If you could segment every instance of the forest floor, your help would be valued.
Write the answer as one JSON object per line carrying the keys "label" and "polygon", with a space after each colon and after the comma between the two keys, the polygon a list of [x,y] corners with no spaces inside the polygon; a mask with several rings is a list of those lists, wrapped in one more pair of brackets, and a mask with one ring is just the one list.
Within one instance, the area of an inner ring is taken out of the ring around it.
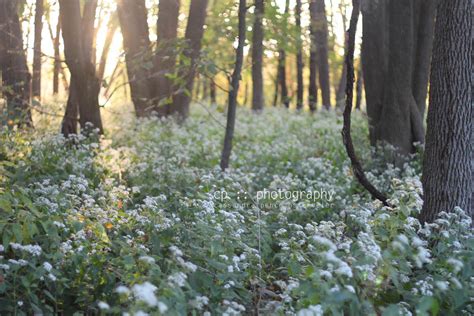
{"label": "forest floor", "polygon": [[334,113],[294,113],[279,109],[267,109],[260,116],[239,108],[230,170],[222,173],[219,167],[225,121],[224,115],[216,110],[199,108],[183,126],[168,120],[123,120],[103,137],[66,139],[45,127],[30,133],[0,132],[0,309],[0,314],[20,314],[84,311],[131,315],[162,314],[281,314],[318,315],[328,314],[369,315],[452,315],[473,314],[474,280],[474,241],[469,218],[460,210],[444,214],[433,224],[421,225],[416,218],[422,204],[419,155],[414,155],[401,169],[384,163],[369,148],[366,119],[360,112],[354,115],[354,144],[371,181],[391,198],[392,209],[372,200],[354,180],[341,138],[342,117]]}

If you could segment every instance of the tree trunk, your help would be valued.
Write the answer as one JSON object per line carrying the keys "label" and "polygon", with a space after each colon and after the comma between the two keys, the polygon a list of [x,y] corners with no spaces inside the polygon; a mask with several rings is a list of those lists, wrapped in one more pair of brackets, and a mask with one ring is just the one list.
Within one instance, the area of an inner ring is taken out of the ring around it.
{"label": "tree trunk", "polygon": [[243,60],[246,31],[246,0],[239,0],[239,22],[238,26],[239,32],[238,37],[238,46],[236,52],[236,60],[231,80],[231,88],[229,92],[228,108],[226,129],[220,166],[223,171],[228,168],[232,148],[232,144],[235,124],[237,101],[237,97],[241,75]]}
{"label": "tree trunk", "polygon": [[32,85],[32,96],[41,99],[41,84],[42,50],[41,46],[42,40],[42,33],[43,23],[42,21],[44,9],[43,8],[43,0],[36,0],[35,16],[34,33],[34,51],[33,62]]}
{"label": "tree trunk", "polygon": [[[59,75],[61,67],[60,44],[60,35],[61,29],[60,24],[60,20],[59,18],[56,27],[56,32],[54,38],[53,44],[54,52],[53,78],[53,94],[55,95],[59,93]],[[51,33],[52,35],[52,31],[51,29]]]}
{"label": "tree trunk", "polygon": [[389,83],[385,88],[384,93],[383,106],[380,118],[375,128],[376,138],[387,142],[396,147],[399,152],[404,155],[414,152],[413,142],[424,142],[424,133],[422,123],[422,119],[418,111],[415,100],[413,96],[411,83],[413,65],[412,60],[414,45],[414,40],[412,36],[406,36],[413,31],[413,9],[411,0],[390,0],[389,5],[389,21],[390,19],[389,36],[390,40],[389,47],[389,59],[387,77],[387,83]]}
{"label": "tree trunk", "polygon": [[287,109],[288,108],[289,108],[288,87],[287,89],[286,78],[286,53],[284,49],[280,49],[279,51],[278,70],[278,78],[280,90],[281,101]]}
{"label": "tree trunk", "polygon": [[150,67],[145,66],[151,62],[149,59],[151,42],[150,43],[145,0],[118,0],[117,4],[117,8],[123,39],[128,78],[132,99],[137,117],[143,117],[149,114],[152,110],[151,103],[152,95],[149,82],[150,80]]}
{"label": "tree trunk", "polygon": [[362,69],[362,65],[359,65],[358,71],[357,72],[356,91],[356,98],[355,109],[360,110],[361,106],[362,95],[363,81]]}
{"label": "tree trunk", "polygon": [[315,1],[310,1],[309,5],[310,17],[310,47],[309,66],[310,70],[309,77],[309,83],[308,100],[310,111],[313,112],[316,110],[318,99],[317,73],[316,35],[316,26],[317,22],[316,17],[316,10]]}
{"label": "tree trunk", "polygon": [[75,87],[75,79],[73,76],[71,79],[71,85],[72,89],[70,89],[66,106],[65,112],[62,123],[61,130],[62,134],[66,137],[72,134],[78,134],[78,124],[79,108],[77,96],[77,91]]}
{"label": "tree trunk", "polygon": [[441,211],[452,212],[455,207],[459,207],[473,216],[473,211],[471,202],[474,186],[472,165],[473,161],[473,136],[474,112],[472,96],[473,74],[473,18],[472,13],[473,5],[471,0],[440,1],[436,23],[430,83],[430,105],[428,110],[427,133],[422,178],[424,197],[424,205],[419,219],[423,222],[433,222]]}
{"label": "tree trunk", "polygon": [[210,83],[210,92],[211,104],[217,104],[216,95],[216,85],[214,79],[215,78],[211,78]]}
{"label": "tree trunk", "polygon": [[301,0],[296,1],[295,11],[297,31],[297,54],[296,58],[297,76],[297,89],[296,108],[300,111],[303,107],[303,93],[304,89],[303,74],[303,68],[304,66],[303,61],[302,42],[301,38],[302,34],[301,23],[301,9],[302,5]]}
{"label": "tree trunk", "polygon": [[[95,67],[91,60],[91,47],[85,46],[93,43],[87,40],[88,35],[83,31],[89,29],[82,19],[80,13],[80,4],[79,0],[60,0],[60,15],[62,23],[65,56],[67,64],[71,74],[71,81],[73,85],[70,90],[70,93],[76,93],[76,98],[79,109],[79,120],[82,131],[89,132],[89,123],[94,128],[98,128],[101,134],[103,132],[102,123],[100,115],[100,109],[98,101],[98,97],[100,86],[99,82],[96,76]],[[63,123],[63,132],[66,136],[69,132],[64,128],[69,125],[66,121],[72,118],[65,115]],[[88,19],[88,21],[93,23],[93,19]]]}
{"label": "tree trunk", "polygon": [[255,111],[259,111],[263,110],[264,103],[263,82],[263,43],[264,33],[262,23],[264,12],[264,0],[255,0],[255,15],[253,28],[252,47],[252,109]]}
{"label": "tree trunk", "polygon": [[314,4],[315,15],[314,16],[315,31],[314,36],[316,40],[316,48],[318,61],[317,65],[319,74],[319,80],[322,96],[322,104],[325,109],[331,109],[330,86],[329,66],[328,57],[328,27],[324,0],[310,0],[316,4]]}
{"label": "tree trunk", "polygon": [[363,19],[363,36],[361,56],[364,80],[367,111],[369,122],[369,133],[371,145],[375,146],[377,142],[374,132],[375,126],[379,120],[382,107],[386,73],[388,68],[388,36],[387,31],[388,27],[387,10],[387,4],[389,0],[380,0],[378,1],[366,1],[362,7]]}
{"label": "tree trunk", "polygon": [[[340,108],[344,106],[345,96],[345,91],[347,80],[347,67],[346,63],[343,63],[341,75],[337,89],[336,96],[336,107]],[[347,40],[348,41],[347,36],[346,35],[344,46],[344,50],[346,53],[348,46]]]}
{"label": "tree trunk", "polygon": [[[366,2],[363,9],[364,14],[362,56],[362,60],[367,106],[367,111],[369,118],[369,129],[371,142],[374,146],[378,142],[386,142],[397,148],[398,153],[404,155],[415,152],[414,142],[424,143],[423,117],[420,108],[425,107],[418,104],[415,95],[424,95],[419,88],[427,85],[426,74],[428,67],[424,66],[429,60],[429,39],[420,39],[420,34],[427,34],[418,30],[425,25],[424,18],[417,15],[418,10],[415,2],[407,0],[380,0],[376,2]],[[401,162],[400,156],[394,155],[395,162]]]}
{"label": "tree trunk", "polygon": [[[287,109],[290,105],[290,100],[288,96],[288,90],[286,76],[286,52],[285,47],[284,49],[285,44],[280,43],[281,49],[280,47],[279,53],[278,74],[280,89],[281,97],[281,101]],[[286,0],[285,7],[285,19],[287,19],[289,11],[289,0]],[[287,22],[289,21],[284,21]]]}
{"label": "tree trunk", "polygon": [[157,48],[155,57],[156,91],[154,97],[155,109],[159,116],[165,116],[171,114],[172,93],[173,81],[168,78],[169,75],[174,73],[176,61],[176,53],[174,49],[174,44],[176,43],[180,2],[179,0],[163,0],[159,2],[159,7],[157,27],[158,38],[157,41]]}
{"label": "tree trunk", "polygon": [[273,104],[272,102],[273,107],[276,107],[278,102],[279,88],[280,79],[279,78],[280,73],[279,70],[279,65],[278,63],[277,69],[277,73],[275,77],[274,86],[274,91]]}
{"label": "tree trunk", "polygon": [[413,94],[421,116],[423,118],[425,113],[429,74],[434,34],[434,28],[436,12],[436,5],[438,0],[416,0],[420,3],[418,8],[415,12],[416,18],[418,22],[415,31],[417,30],[415,45],[412,90],[413,88]]}
{"label": "tree trunk", "polygon": [[181,120],[186,119],[189,115],[189,108],[191,100],[190,94],[193,89],[194,79],[201,49],[201,42],[204,31],[204,25],[206,17],[206,13],[208,0],[192,0],[190,5],[189,16],[185,36],[187,46],[183,53],[184,59],[181,60],[179,77],[184,81],[184,86],[173,96],[173,112],[177,113]]}
{"label": "tree trunk", "polygon": [[19,3],[15,0],[0,0],[0,31],[1,59],[2,87],[9,87],[3,93],[6,100],[7,108],[8,124],[11,128],[13,125],[24,126],[32,126],[30,102],[31,76],[28,69],[26,56],[23,45],[23,38],[20,19],[17,11]]}

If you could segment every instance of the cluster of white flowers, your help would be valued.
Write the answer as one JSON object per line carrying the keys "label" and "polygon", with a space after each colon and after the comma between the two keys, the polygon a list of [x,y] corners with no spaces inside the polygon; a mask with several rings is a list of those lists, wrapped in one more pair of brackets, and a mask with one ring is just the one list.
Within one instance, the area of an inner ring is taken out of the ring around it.
{"label": "cluster of white flowers", "polygon": [[15,250],[25,251],[26,252],[34,256],[40,256],[42,251],[41,247],[37,245],[23,245],[16,243],[10,243],[11,248]]}

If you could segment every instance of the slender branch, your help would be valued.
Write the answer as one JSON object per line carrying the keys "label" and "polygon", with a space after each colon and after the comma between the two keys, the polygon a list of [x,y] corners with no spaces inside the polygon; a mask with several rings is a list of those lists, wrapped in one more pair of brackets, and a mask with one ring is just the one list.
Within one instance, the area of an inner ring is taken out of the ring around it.
{"label": "slender branch", "polygon": [[359,161],[355,152],[351,135],[351,114],[353,102],[354,70],[354,60],[355,38],[359,14],[360,0],[353,0],[353,7],[348,34],[348,49],[346,53],[345,60],[347,67],[346,99],[346,102],[343,117],[343,125],[342,134],[343,140],[346,150],[351,162],[353,171],[356,178],[363,187],[370,193],[373,198],[381,201],[385,206],[389,206],[386,196],[374,187],[367,178]]}

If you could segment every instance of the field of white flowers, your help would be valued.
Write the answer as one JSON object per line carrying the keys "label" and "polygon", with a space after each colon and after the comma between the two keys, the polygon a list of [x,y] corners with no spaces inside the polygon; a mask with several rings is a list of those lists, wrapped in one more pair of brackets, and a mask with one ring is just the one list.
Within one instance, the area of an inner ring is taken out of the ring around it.
{"label": "field of white flowers", "polygon": [[[219,167],[225,119],[218,111],[198,111],[182,127],[171,121],[153,120],[123,123],[119,129],[108,131],[105,137],[66,139],[46,129],[27,134],[0,131],[0,315],[50,315],[59,312],[69,316],[78,311],[89,314],[148,315],[229,315],[250,314],[275,315],[474,315],[474,240],[469,218],[460,210],[442,214],[434,224],[421,225],[416,218],[421,206],[420,161],[415,156],[400,169],[386,164],[368,147],[366,120],[362,115],[355,115],[353,130],[356,148],[370,179],[390,196],[393,209],[374,202],[354,180],[341,140],[341,118],[334,113],[300,114],[269,108],[261,116],[239,109],[230,170],[222,174]],[[314,193],[288,196],[285,192]]]}

